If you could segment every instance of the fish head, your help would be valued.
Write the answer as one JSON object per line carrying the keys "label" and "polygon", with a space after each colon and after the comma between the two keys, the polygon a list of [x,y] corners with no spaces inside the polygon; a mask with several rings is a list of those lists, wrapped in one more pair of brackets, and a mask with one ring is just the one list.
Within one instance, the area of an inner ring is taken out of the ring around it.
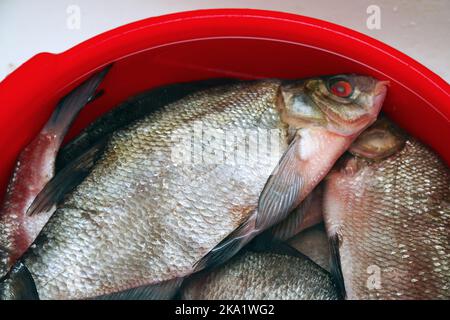
{"label": "fish head", "polygon": [[357,139],[353,143],[349,149],[349,152],[354,156],[371,160],[382,160],[394,154],[405,146],[406,139],[406,135],[397,127],[385,117],[381,117],[371,126],[359,135]]}
{"label": "fish head", "polygon": [[350,74],[341,74],[343,75],[327,76],[288,83],[282,86],[282,95],[284,100],[285,116],[285,121],[295,128],[300,128],[307,123],[311,123],[326,127],[330,131],[343,136],[355,136],[373,123],[380,111],[387,92],[388,81],[380,81],[372,77]]}
{"label": "fish head", "polygon": [[404,148],[407,140],[407,135],[397,126],[384,116],[381,116],[368,128],[361,133],[355,140],[349,148],[347,153],[338,160],[333,169],[327,177],[328,180],[333,177],[340,177],[340,179],[354,179],[354,174],[361,174],[360,171],[384,160],[396,154]]}

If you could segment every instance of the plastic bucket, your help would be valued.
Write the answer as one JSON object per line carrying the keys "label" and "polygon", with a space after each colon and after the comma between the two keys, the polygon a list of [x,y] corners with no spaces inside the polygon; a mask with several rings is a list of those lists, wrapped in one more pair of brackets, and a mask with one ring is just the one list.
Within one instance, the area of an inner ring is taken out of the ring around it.
{"label": "plastic bucket", "polygon": [[450,87],[445,81],[417,62],[387,45],[352,30],[320,20],[286,13],[245,9],[222,9],[185,12],[146,19],[117,28],[90,39],[61,54],[41,53],[32,58],[0,83],[0,194],[2,194],[10,175],[18,153],[37,133],[45,122],[58,100],[93,72],[112,62],[116,62],[102,85],[105,94],[85,108],[77,119],[68,136],[69,140],[95,118],[127,98],[150,88],[171,83],[218,77],[235,77],[243,79],[266,78],[299,78],[319,75],[352,72],[372,75],[380,79],[390,80],[392,84],[383,110],[401,126],[435,150],[450,164]]}

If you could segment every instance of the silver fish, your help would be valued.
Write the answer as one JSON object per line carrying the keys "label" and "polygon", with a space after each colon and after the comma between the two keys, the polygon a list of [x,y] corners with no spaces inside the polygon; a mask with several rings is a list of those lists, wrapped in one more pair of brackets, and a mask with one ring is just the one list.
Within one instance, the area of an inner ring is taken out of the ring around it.
{"label": "silver fish", "polygon": [[93,97],[97,88],[108,71],[109,67],[94,75],[61,100],[50,118],[38,135],[28,144],[20,154],[8,187],[4,202],[0,208],[0,278],[4,276],[33,242],[54,211],[54,207],[35,215],[28,215],[28,209],[35,198],[54,175],[56,155],[71,124],[79,112]]}
{"label": "silver fish", "polygon": [[334,260],[334,272],[342,285],[348,299],[450,299],[450,170],[437,155],[415,139],[406,135],[386,119],[381,119],[362,134],[350,149],[353,155],[344,156],[325,180],[324,201],[324,214],[327,232],[331,240],[331,249]]}
{"label": "silver fish", "polygon": [[236,256],[228,262],[214,270],[193,277],[182,290],[181,298],[188,300],[261,300],[265,299],[280,300],[336,300],[340,298],[338,289],[329,273],[304,256],[300,255],[271,252],[246,252]]}
{"label": "silver fish", "polygon": [[[43,299],[78,299],[102,296],[129,290],[117,297],[169,298],[185,277],[203,269],[226,261],[257,234],[285,218],[319,182],[362,130],[375,121],[386,94],[386,82],[352,74],[286,82],[276,80],[246,82],[215,88],[192,94],[159,110],[129,126],[113,133],[110,139],[102,140],[58,173],[41,193],[40,202],[33,208],[45,208],[61,201],[56,212],[23,260],[34,280],[39,297]],[[80,174],[93,164],[93,158],[98,160],[83,182],[63,199],[64,188],[70,190]]]}

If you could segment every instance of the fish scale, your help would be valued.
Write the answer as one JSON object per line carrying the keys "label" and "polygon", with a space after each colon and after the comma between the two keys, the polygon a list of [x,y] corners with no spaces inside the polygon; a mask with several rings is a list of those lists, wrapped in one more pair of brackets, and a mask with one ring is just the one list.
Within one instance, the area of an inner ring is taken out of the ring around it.
{"label": "fish scale", "polygon": [[[99,85],[111,67],[110,65],[98,73],[92,76],[60,100],[52,114],[39,133],[20,153],[6,192],[4,202],[0,204],[0,279],[6,276],[12,267],[34,241],[43,227],[54,212],[54,208],[50,208],[38,215],[29,215],[27,211],[37,195],[54,175],[56,155],[71,124],[82,108],[92,100]],[[24,270],[24,268],[16,268],[16,270]]]}
{"label": "fish scale", "polygon": [[[44,230],[46,241],[44,247],[38,247],[27,256],[26,261],[35,280],[41,298],[78,298],[101,295],[110,292],[113,285],[115,291],[141,285],[145,283],[160,282],[188,272],[196,262],[218,242],[241,223],[249,211],[242,211],[234,215],[215,215],[216,211],[231,204],[240,205],[252,198],[253,206],[268,176],[278,160],[274,154],[251,168],[223,166],[212,164],[179,166],[177,171],[171,171],[168,163],[172,146],[169,137],[174,128],[172,118],[177,117],[177,132],[190,133],[190,123],[213,106],[212,115],[205,115],[201,122],[205,126],[232,128],[239,124],[239,119],[245,116],[250,117],[244,125],[248,127],[260,125],[262,115],[276,112],[273,107],[273,96],[279,85],[275,80],[259,86],[245,85],[252,94],[235,95],[234,90],[217,99],[206,96],[202,99],[194,95],[180,106],[176,104],[148,118],[138,122],[129,128],[115,133],[105,153],[89,176],[67,199]],[[165,179],[168,184],[167,188],[176,196],[170,197],[157,194],[155,185],[163,184]],[[55,264],[66,266],[65,271],[55,275],[45,272]],[[135,176],[142,177],[149,192],[140,192],[135,182]],[[164,238],[162,246],[150,246],[147,252],[141,252],[139,243],[156,243]],[[144,163],[150,152],[161,156],[154,159],[150,168]],[[270,120],[263,123],[264,127],[277,129],[279,124]],[[215,111],[224,113],[220,122],[213,117]],[[129,212],[133,212],[133,220],[140,221],[140,224],[130,224]],[[120,283],[108,281],[108,274],[113,274]],[[213,185],[228,186],[225,194]],[[90,242],[96,238],[103,239],[97,245]],[[229,188],[239,188],[240,197]],[[95,230],[100,236],[92,238],[91,230]],[[103,267],[97,271],[91,261]],[[67,278],[73,279],[73,285],[67,286]],[[62,231],[72,225],[70,234]],[[150,266],[147,270],[139,268],[142,264]],[[84,212],[84,216],[73,213],[77,210]],[[214,224],[207,220],[214,215]],[[63,257],[55,254],[60,251],[64,252]],[[153,171],[159,171],[159,176],[152,175]],[[240,184],[229,184],[232,179]]]}
{"label": "fish scale", "polygon": [[210,272],[191,279],[182,292],[182,298],[190,300],[227,300],[231,299],[244,300],[276,299],[303,300],[333,300],[338,299],[339,295],[330,275],[305,257],[288,255],[272,252],[246,252],[228,263]]}
{"label": "fish scale", "polygon": [[[227,261],[258,234],[285,218],[320,181],[357,136],[376,119],[386,94],[386,82],[359,75],[339,75],[284,82],[276,79],[237,83],[196,92],[152,112],[136,122],[115,124],[119,129],[102,136],[106,124],[115,118],[110,116],[101,121],[102,129],[89,128],[71,151],[79,155],[62,168],[38,195],[30,208],[30,214],[38,214],[58,203],[57,210],[35,243],[22,258],[23,265],[16,266],[13,281],[0,282],[0,297],[20,296],[13,290],[24,291],[32,283],[41,299],[126,298],[171,298],[184,278],[204,269]],[[301,107],[315,110],[313,118],[296,110],[293,105],[297,96],[307,96],[310,104]],[[269,139],[261,143],[277,148],[254,153],[251,148],[259,142],[258,131],[269,133]],[[339,91],[330,89],[343,83],[355,87],[355,94],[350,97],[335,96]]]}
{"label": "fish scale", "polygon": [[[439,266],[448,266],[450,259],[450,246],[448,229],[450,231],[450,207],[445,205],[450,200],[450,176],[447,168],[438,157],[418,142],[411,138],[400,152],[380,162],[367,164],[360,160],[361,169],[353,176],[337,174],[328,179],[329,196],[326,222],[339,224],[340,252],[341,264],[348,299],[399,299],[440,299],[450,297],[450,272]],[[332,216],[332,202],[336,200],[336,194],[345,194],[343,204],[347,210],[345,214],[339,218]],[[371,274],[366,271],[370,265],[380,269],[380,288],[371,289],[366,285]],[[441,254],[436,253],[435,244],[439,244]]]}

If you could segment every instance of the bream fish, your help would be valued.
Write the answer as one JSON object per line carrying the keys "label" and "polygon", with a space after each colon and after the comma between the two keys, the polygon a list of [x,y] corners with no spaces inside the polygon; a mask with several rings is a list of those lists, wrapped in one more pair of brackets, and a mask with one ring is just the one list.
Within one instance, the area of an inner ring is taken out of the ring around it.
{"label": "bream fish", "polygon": [[414,138],[408,136],[385,118],[378,121],[358,138],[350,149],[351,154],[343,157],[325,180],[324,199],[324,214],[327,233],[330,238],[334,273],[348,299],[450,299],[450,172],[446,164],[432,151]]}
{"label": "bream fish", "polygon": [[[203,269],[226,261],[256,235],[285,218],[321,180],[361,131],[375,121],[387,91],[386,82],[363,76],[342,75],[296,81],[263,80],[217,87],[189,95],[114,133],[107,139],[102,139],[59,172],[44,189],[36,208],[46,208],[60,201],[56,212],[22,260],[33,279],[40,299],[78,299],[104,296],[127,290],[128,297],[165,298],[172,296],[185,277]],[[72,189],[71,181],[78,181],[79,175],[92,165],[95,158],[93,169],[75,189],[62,198],[63,191]],[[16,288],[12,282],[7,288]]]}

